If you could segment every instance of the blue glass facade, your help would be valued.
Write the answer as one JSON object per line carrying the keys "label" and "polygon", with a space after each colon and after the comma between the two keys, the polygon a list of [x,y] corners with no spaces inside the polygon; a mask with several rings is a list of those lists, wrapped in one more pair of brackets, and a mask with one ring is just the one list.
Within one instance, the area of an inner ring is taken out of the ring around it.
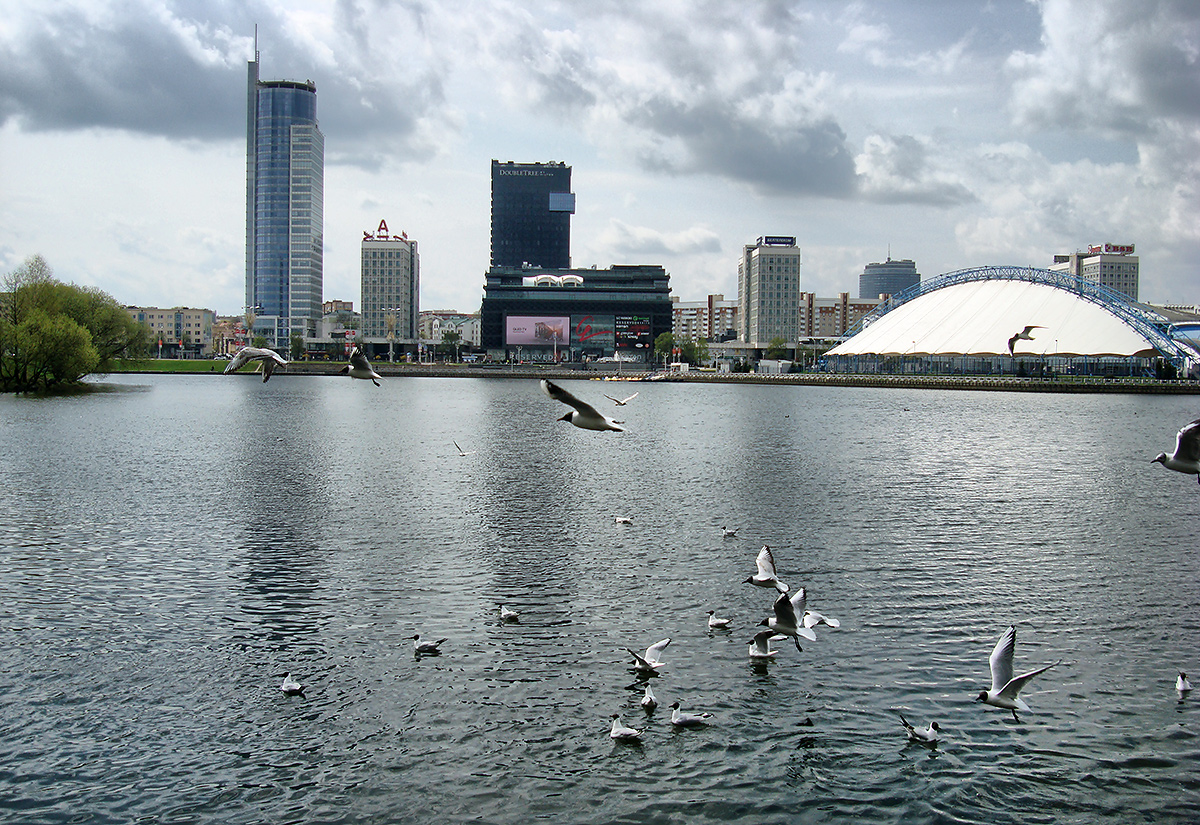
{"label": "blue glass facade", "polygon": [[293,334],[314,339],[320,322],[323,279],[323,139],[316,118],[316,89],[312,82],[259,81],[257,59],[249,64],[247,146],[247,223],[246,310],[256,315],[255,333],[266,336],[271,347],[286,347]]}

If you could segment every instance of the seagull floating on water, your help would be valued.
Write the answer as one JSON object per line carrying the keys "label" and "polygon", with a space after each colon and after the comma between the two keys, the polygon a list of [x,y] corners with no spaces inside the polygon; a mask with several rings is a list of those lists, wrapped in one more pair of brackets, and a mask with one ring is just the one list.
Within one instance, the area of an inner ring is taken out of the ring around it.
{"label": "seagull floating on water", "polygon": [[1009,626],[997,643],[990,656],[989,661],[992,678],[992,686],[990,690],[980,692],[976,700],[993,706],[1011,710],[1016,721],[1020,722],[1016,710],[1030,711],[1029,707],[1018,695],[1022,688],[1034,677],[1059,663],[1059,661],[1016,677],[1013,676],[1013,657],[1015,646],[1015,626]]}
{"label": "seagull floating on water", "polygon": [[620,715],[614,713],[612,716],[612,725],[609,736],[614,740],[621,741],[630,741],[639,739],[643,731],[626,726],[622,721]]}
{"label": "seagull floating on water", "polygon": [[781,593],[774,603],[774,616],[763,620],[760,624],[769,628],[777,634],[793,638],[797,651],[802,651],[799,641],[800,636],[814,642],[817,635],[809,628],[804,626],[800,617],[804,616],[806,600],[806,589],[802,587],[790,598],[787,593]]}
{"label": "seagull floating on water", "polygon": [[760,659],[762,660],[774,658],[779,652],[770,648],[770,641],[780,640],[787,637],[778,635],[772,630],[769,629],[757,632],[749,644],[748,654],[751,659]]}
{"label": "seagull floating on water", "polygon": [[238,351],[224,369],[224,373],[228,374],[236,371],[246,364],[252,361],[260,361],[263,378],[263,384],[267,382],[277,367],[284,368],[288,362],[273,350],[269,349],[247,346]]}
{"label": "seagull floating on water", "polygon": [[707,613],[709,617],[707,622],[709,629],[727,629],[731,622],[731,620],[727,618],[718,618],[713,610],[709,610]]}
{"label": "seagull floating on water", "polygon": [[909,741],[932,745],[936,745],[939,735],[939,724],[936,722],[931,722],[927,728],[921,729],[915,729],[900,713],[900,720],[908,735]]}
{"label": "seagull floating on water", "polygon": [[369,380],[376,386],[380,386],[377,379],[382,378],[371,366],[361,347],[356,346],[351,353],[348,364],[339,370],[339,374],[348,374],[351,378]]}
{"label": "seagull floating on water", "polygon": [[519,614],[515,611],[508,608],[503,605],[500,605],[499,609],[501,621],[506,622],[515,623],[519,621]]}
{"label": "seagull floating on water", "polygon": [[473,450],[471,451],[465,451],[458,445],[456,441],[452,440],[452,442],[457,450],[460,457],[464,457],[469,455],[473,455],[477,452]]}
{"label": "seagull floating on water", "polygon": [[617,524],[624,524],[629,525],[633,523],[633,519],[629,517],[619,516],[615,516],[613,521]]}
{"label": "seagull floating on water", "polygon": [[1045,328],[1037,325],[1026,325],[1022,331],[1017,333],[1010,338],[1008,342],[1008,346],[1011,356],[1015,355],[1014,349],[1015,345],[1018,340],[1034,340],[1030,333],[1034,329]]}
{"label": "seagull floating on water", "polygon": [[746,579],[743,583],[750,583],[757,586],[773,588],[782,593],[788,593],[789,586],[782,582],[777,578],[775,561],[768,545],[763,545],[756,558],[757,573]]}
{"label": "seagull floating on water", "polygon": [[1197,475],[1197,480],[1200,484],[1200,418],[1189,423],[1179,430],[1174,451],[1170,456],[1164,453],[1160,453],[1151,461],[1160,463],[1167,468],[1181,473]]}
{"label": "seagull floating on water", "polygon": [[707,725],[714,716],[710,713],[706,712],[696,713],[688,713],[680,710],[680,703],[677,701],[671,705],[672,713],[671,721],[672,725],[679,727],[691,727]]}
{"label": "seagull floating on water", "polygon": [[299,695],[303,695],[303,686],[297,681],[291,678],[290,672],[284,675],[283,680],[280,686],[280,690],[286,695],[290,696]]}
{"label": "seagull floating on water", "polygon": [[725,526],[722,526],[723,537],[725,538],[736,537],[737,532],[739,528],[735,527],[733,528],[729,528]]}
{"label": "seagull floating on water", "polygon": [[555,400],[574,408],[572,412],[566,414],[557,420],[568,422],[579,428],[598,431],[611,431],[624,432],[625,430],[620,426],[623,422],[616,421],[600,413],[592,406],[580,400],[570,393],[546,379],[542,379],[540,385],[545,394]]}
{"label": "seagull floating on water", "polygon": [[640,702],[642,708],[648,713],[653,711],[658,705],[657,699],[653,692],[649,683],[646,683],[645,692]]}
{"label": "seagull floating on water", "polygon": [[419,656],[426,655],[440,655],[440,645],[448,640],[444,638],[431,642],[421,642],[419,634],[412,636],[415,654]]}
{"label": "seagull floating on water", "polygon": [[1185,672],[1179,672],[1176,684],[1176,689],[1180,694],[1192,691],[1192,686],[1189,681]]}
{"label": "seagull floating on water", "polygon": [[665,664],[660,658],[661,654],[670,643],[672,639],[666,638],[650,646],[645,652],[644,657],[627,648],[626,649],[635,660],[635,668],[639,671],[645,673],[654,673]]}
{"label": "seagull floating on water", "polygon": [[627,405],[629,401],[633,400],[640,393],[636,392],[634,394],[624,399],[617,399],[609,395],[605,395],[606,398],[608,398],[614,402],[616,406],[623,406]]}

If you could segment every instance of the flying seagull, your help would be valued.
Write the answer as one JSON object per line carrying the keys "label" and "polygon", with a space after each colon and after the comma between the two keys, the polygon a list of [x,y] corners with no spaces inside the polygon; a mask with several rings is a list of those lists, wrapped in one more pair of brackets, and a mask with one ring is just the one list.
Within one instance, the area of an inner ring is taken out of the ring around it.
{"label": "flying seagull", "polygon": [[688,713],[680,710],[680,703],[677,701],[670,706],[672,710],[672,716],[671,721],[672,725],[679,727],[692,727],[706,725],[713,715],[707,712],[695,713]]}
{"label": "flying seagull", "polygon": [[1184,426],[1178,433],[1174,452],[1169,456],[1161,453],[1151,461],[1160,463],[1167,468],[1185,474],[1196,474],[1200,484],[1200,418]]}
{"label": "flying seagull", "polygon": [[931,722],[927,728],[921,729],[915,729],[900,713],[900,720],[908,735],[909,741],[936,746],[938,739],[940,729],[938,722]]}
{"label": "flying seagull", "polygon": [[440,645],[448,640],[444,638],[431,642],[421,642],[419,634],[412,636],[413,641],[414,651],[417,656],[430,655],[440,655]]}
{"label": "flying seagull", "polygon": [[612,739],[618,741],[637,741],[640,737],[643,731],[626,726],[622,721],[619,714],[612,714],[612,726],[609,734]]}
{"label": "flying seagull", "polygon": [[280,686],[280,690],[287,696],[303,695],[303,686],[297,681],[292,678],[290,672],[284,674],[283,680]]}
{"label": "flying seagull", "polygon": [[361,347],[355,347],[350,356],[348,364],[339,370],[339,374],[349,374],[350,378],[369,380],[376,386],[380,386],[377,379],[382,377],[373,370]]}
{"label": "flying seagull", "polygon": [[645,652],[644,656],[638,654],[627,648],[626,649],[635,660],[635,669],[644,673],[656,673],[664,664],[660,658],[663,651],[670,644],[671,638],[666,638],[650,646]]}
{"label": "flying seagull", "polygon": [[790,587],[777,579],[776,566],[769,545],[763,545],[756,558],[757,573],[743,581],[757,586],[774,588],[782,593],[787,593]]}
{"label": "flying seagull", "polygon": [[1018,340],[1034,340],[1030,332],[1034,329],[1045,328],[1037,325],[1026,325],[1022,331],[1017,333],[1010,338],[1008,342],[1008,346],[1011,356],[1015,355],[1014,350],[1015,345]]}
{"label": "flying seagull", "polygon": [[816,634],[809,628],[804,626],[802,620],[805,611],[806,597],[806,589],[802,587],[790,598],[786,592],[780,594],[774,603],[774,616],[763,620],[759,624],[769,628],[776,633],[783,636],[792,637],[798,651],[802,651],[799,641],[800,636],[811,641],[816,641]]}
{"label": "flying seagull", "polygon": [[1013,655],[1015,647],[1015,626],[1009,626],[997,643],[990,656],[989,661],[992,679],[992,686],[990,690],[981,691],[975,700],[994,706],[1011,710],[1016,721],[1020,722],[1016,710],[1030,711],[1029,707],[1018,695],[1022,688],[1034,677],[1059,663],[1059,661],[1016,677],[1013,676]]}
{"label": "flying seagull", "polygon": [[465,451],[458,445],[456,441],[452,440],[452,442],[457,450],[460,457],[463,457],[475,454],[477,451]]}
{"label": "flying seagull", "polygon": [[773,658],[777,655],[778,651],[771,649],[769,642],[786,637],[776,635],[773,630],[768,629],[758,632],[749,643],[748,655],[752,659],[764,660]]}
{"label": "flying seagull", "polygon": [[600,431],[610,431],[624,432],[625,430],[620,426],[623,422],[616,421],[600,413],[592,406],[578,399],[572,394],[546,379],[542,379],[540,385],[545,394],[551,398],[574,408],[572,412],[566,414],[557,420],[568,422],[579,428]]}
{"label": "flying seagull", "polygon": [[263,383],[267,382],[277,367],[284,368],[289,363],[273,350],[269,349],[247,346],[238,351],[224,369],[224,373],[228,374],[236,371],[246,364],[252,361],[257,361],[261,363],[261,369],[263,377]]}
{"label": "flying seagull", "polygon": [[624,406],[630,401],[634,399],[639,393],[635,392],[634,394],[623,399],[618,399],[613,397],[606,394],[605,397],[608,398],[614,402],[616,406]]}

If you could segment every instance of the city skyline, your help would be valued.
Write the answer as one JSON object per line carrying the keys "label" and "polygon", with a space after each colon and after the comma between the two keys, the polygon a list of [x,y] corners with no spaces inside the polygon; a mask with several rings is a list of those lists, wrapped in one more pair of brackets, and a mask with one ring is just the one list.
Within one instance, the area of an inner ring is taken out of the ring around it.
{"label": "city skyline", "polygon": [[324,298],[360,301],[360,231],[382,219],[422,243],[421,305],[477,310],[489,262],[489,161],[564,162],[573,168],[572,265],[658,264],[671,273],[672,291],[686,298],[735,293],[741,247],[766,234],[794,235],[805,256],[800,289],[824,295],[852,292],[866,262],[912,258],[925,276],[987,263],[1050,267],[1054,255],[1098,243],[1137,244],[1143,301],[1200,302],[1200,60],[1200,11],[1187,3],[1055,0],[974,4],[752,3],[729,8],[691,3],[517,6],[500,1],[363,8],[314,0],[212,8],[204,19],[183,6],[70,0],[52,8],[20,0],[9,5],[0,41],[0,270],[10,271],[32,254],[42,254],[61,279],[100,287],[128,305],[204,305],[223,315],[239,313],[244,302],[245,73],[257,22],[264,77],[313,81],[321,91],[320,127],[326,138]]}

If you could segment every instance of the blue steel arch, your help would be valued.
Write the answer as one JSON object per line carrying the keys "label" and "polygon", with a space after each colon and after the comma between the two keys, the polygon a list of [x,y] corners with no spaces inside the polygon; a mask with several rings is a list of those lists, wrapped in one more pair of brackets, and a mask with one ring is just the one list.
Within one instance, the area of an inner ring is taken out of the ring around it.
{"label": "blue steel arch", "polygon": [[918,297],[942,288],[968,282],[998,280],[1018,280],[1046,285],[1070,292],[1101,307],[1127,324],[1145,337],[1164,357],[1176,362],[1191,357],[1190,353],[1172,338],[1169,323],[1156,314],[1113,289],[1071,274],[1033,267],[1003,265],[975,267],[949,272],[921,282],[897,294],[849,328],[841,340],[847,340],[889,312]]}

